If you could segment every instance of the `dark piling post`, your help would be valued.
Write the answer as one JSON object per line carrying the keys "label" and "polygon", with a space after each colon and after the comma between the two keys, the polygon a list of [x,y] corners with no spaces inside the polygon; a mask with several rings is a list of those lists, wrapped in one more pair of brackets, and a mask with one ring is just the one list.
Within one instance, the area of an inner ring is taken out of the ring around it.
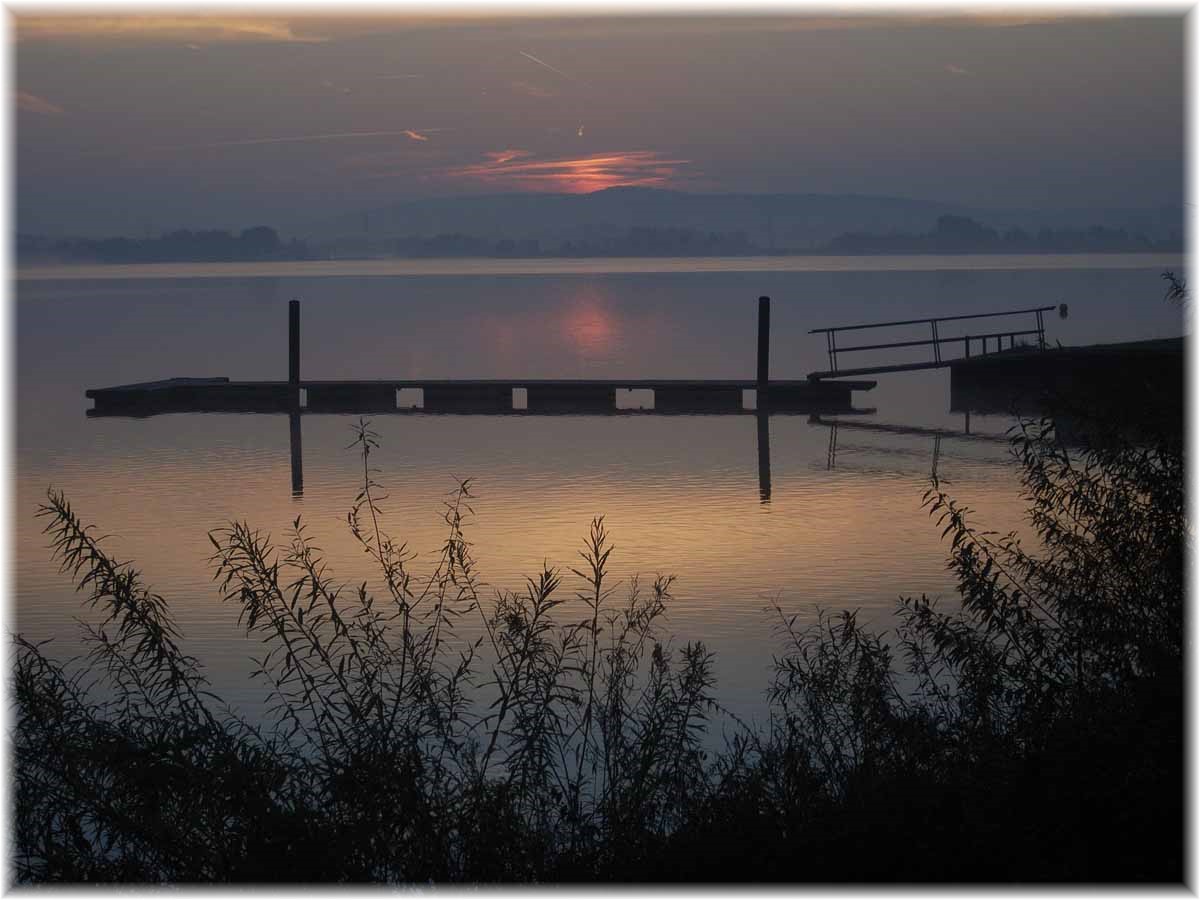
{"label": "dark piling post", "polygon": [[290,300],[289,305],[289,324],[288,343],[289,359],[288,378],[290,399],[294,406],[299,406],[300,358],[300,306],[298,300]]}
{"label": "dark piling post", "polygon": [[[770,298],[762,295],[759,299],[758,324],[757,366],[757,390],[762,391],[767,388],[769,377],[769,347],[770,325]],[[760,408],[762,407],[760,394]]]}

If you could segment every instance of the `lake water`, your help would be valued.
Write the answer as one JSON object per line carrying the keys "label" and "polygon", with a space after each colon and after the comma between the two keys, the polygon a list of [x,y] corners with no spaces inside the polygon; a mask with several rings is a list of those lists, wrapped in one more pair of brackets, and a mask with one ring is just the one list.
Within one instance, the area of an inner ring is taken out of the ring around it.
{"label": "lake water", "polygon": [[[302,377],[307,379],[436,378],[753,378],[758,296],[772,296],[771,377],[796,378],[826,366],[824,338],[808,329],[869,321],[1069,304],[1069,318],[1048,317],[1047,338],[1067,345],[1173,336],[1185,330],[1180,310],[1163,301],[1162,270],[1184,270],[1179,257],[736,258],[731,260],[451,261],[158,266],[39,270],[19,273],[16,288],[16,628],[35,640],[54,636],[57,656],[78,652],[73,617],[82,613],[68,581],[50,561],[35,513],[49,486],[64,490],[77,510],[173,604],[191,652],[205,662],[217,694],[252,710],[262,691],[245,680],[255,646],[241,638],[211,583],[209,531],[237,517],[281,537],[300,514],[336,572],[354,583],[369,575],[344,523],[361,478],[361,462],[349,449],[354,415],[303,415],[303,493],[292,494],[287,415],[175,414],[142,418],[86,418],[85,389],[178,376],[286,379],[287,300],[302,300]],[[879,387],[854,399],[875,414],[839,417],[772,416],[769,421],[770,495],[760,494],[759,437],[754,416],[375,416],[389,530],[427,560],[442,541],[441,504],[459,477],[474,479],[472,538],[480,572],[491,589],[517,589],[546,562],[569,572],[593,516],[604,515],[615,542],[613,576],[677,574],[668,627],[678,642],[701,639],[716,651],[720,698],[746,715],[760,712],[777,639],[766,607],[773,601],[810,619],[816,607],[862,609],[861,618],[886,625],[898,596],[955,596],[940,534],[921,506],[932,472],[991,529],[1021,528],[1023,509],[1002,433],[1012,423],[1000,417],[974,417],[967,437],[962,416],[949,413],[949,375],[937,370],[879,376]],[[958,434],[895,433],[876,425],[937,429]]]}

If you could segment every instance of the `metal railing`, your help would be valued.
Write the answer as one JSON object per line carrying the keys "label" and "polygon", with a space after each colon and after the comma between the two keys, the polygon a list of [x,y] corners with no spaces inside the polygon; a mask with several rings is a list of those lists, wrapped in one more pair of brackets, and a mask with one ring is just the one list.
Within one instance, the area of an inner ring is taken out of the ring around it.
{"label": "metal railing", "polygon": [[[1045,336],[1044,313],[1055,310],[1053,306],[996,312],[923,318],[812,329],[809,334],[825,333],[830,369],[825,372],[812,372],[808,377],[812,380],[843,375],[855,375],[940,367],[948,365],[952,360],[944,359],[941,350],[943,344],[963,343],[965,357],[971,357],[972,341],[980,341],[981,353],[987,354],[990,340],[996,340],[996,351],[1002,349],[1003,339],[1008,338],[1010,348],[1015,347],[1017,337],[1036,336],[1036,345],[1039,350],[1045,349]],[[838,353],[869,351],[919,346],[932,346],[932,358],[928,361],[846,369],[838,369]],[[1035,328],[941,337],[938,330],[939,323],[954,321],[1024,315],[1035,316]],[[837,334],[843,332],[925,324],[930,327],[930,339],[844,346],[837,346]]]}

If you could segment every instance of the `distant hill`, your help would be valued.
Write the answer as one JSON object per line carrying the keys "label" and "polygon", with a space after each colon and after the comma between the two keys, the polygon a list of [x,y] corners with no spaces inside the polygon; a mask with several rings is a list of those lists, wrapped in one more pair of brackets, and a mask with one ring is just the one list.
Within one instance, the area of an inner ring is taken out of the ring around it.
{"label": "distant hill", "polygon": [[1180,252],[1184,245],[1182,207],[1136,210],[979,210],[905,198],[808,194],[697,194],[642,188],[616,188],[589,194],[513,194],[415,199],[362,212],[280,229],[260,225],[242,231],[181,229],[155,237],[71,237],[18,233],[15,242],[17,262],[137,262],[347,258],[736,256],[798,253],[871,254],[1105,252]]}
{"label": "distant hill", "polygon": [[1140,233],[1155,241],[1183,235],[1183,208],[1051,210],[993,210],[905,198],[847,194],[700,194],[649,188],[619,187],[587,194],[505,194],[411,199],[351,214],[297,223],[283,230],[290,236],[321,241],[342,238],[391,239],[456,234],[487,240],[539,241],[546,250],[568,241],[594,241],[622,236],[634,228],[685,229],[725,235],[743,234],[750,243],[766,250],[814,250],[846,232],[867,233],[922,232],[943,215],[969,217],[998,229],[1084,228],[1098,226]]}

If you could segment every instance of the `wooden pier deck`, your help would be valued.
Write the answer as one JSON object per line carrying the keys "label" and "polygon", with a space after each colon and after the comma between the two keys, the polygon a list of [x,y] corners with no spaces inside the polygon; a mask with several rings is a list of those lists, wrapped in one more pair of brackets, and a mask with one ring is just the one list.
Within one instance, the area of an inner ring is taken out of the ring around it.
{"label": "wooden pier deck", "polygon": [[[408,377],[376,380],[302,380],[300,376],[300,303],[288,302],[288,381],[233,381],[226,377],[169,379],[85,390],[85,396],[95,402],[90,416],[143,416],[166,412],[263,412],[517,414],[614,414],[633,411],[672,414],[725,414],[779,412],[815,413],[853,412],[852,392],[874,389],[875,380],[770,380],[768,375],[770,315],[770,298],[759,297],[756,379],[436,379]],[[618,391],[652,391],[653,408],[628,409],[617,406]],[[749,390],[755,392],[753,407],[747,404]],[[413,388],[420,393],[413,401]]]}
{"label": "wooden pier deck", "polygon": [[[396,379],[344,381],[234,381],[222,378],[178,378],[86,390],[85,396],[94,401],[93,416],[142,416],[170,412],[288,412],[296,408],[306,413],[603,414],[629,412],[669,414],[752,414],[760,411],[807,413],[853,412],[852,392],[872,390],[875,380],[833,380],[814,383],[804,379],[770,381],[765,386],[752,379]],[[619,391],[653,391],[653,408],[623,409],[617,405]],[[419,389],[420,400],[401,405],[401,390]],[[747,391],[756,391],[754,407],[747,404]]]}
{"label": "wooden pier deck", "polygon": [[[436,379],[407,377],[371,380],[300,379],[299,301],[289,302],[287,381],[235,381],[225,377],[175,378],[85,390],[85,396],[95,402],[88,417],[143,417],[172,412],[287,413],[293,496],[303,495],[301,417],[306,414],[628,415],[632,414],[751,415],[756,417],[760,501],[771,502],[770,421],[775,414],[805,414],[813,424],[830,426],[829,467],[834,464],[838,426],[933,437],[933,472],[944,437],[997,441],[1004,438],[970,434],[970,412],[1013,412],[1016,400],[1032,400],[1038,409],[1047,396],[1119,399],[1125,416],[1132,407],[1158,414],[1175,409],[1182,424],[1184,341],[1180,339],[1079,348],[1047,349],[1043,315],[1054,307],[814,329],[826,335],[830,368],[793,381],[769,379],[770,299],[759,297],[757,371],[755,379],[531,379]],[[946,367],[951,369],[951,410],[965,413],[964,433],[870,423],[851,425],[840,416],[875,411],[852,406],[853,393],[874,389],[875,380],[848,380],[846,376]],[[1036,327],[943,337],[937,329],[942,322],[1034,314]],[[838,354],[930,346],[932,359],[847,369],[838,367]],[[838,332],[915,325],[930,327],[929,338],[837,347]],[[638,406],[618,403],[622,392],[642,391]],[[942,357],[942,346],[961,343],[963,356]],[[1020,347],[1017,339],[1036,338],[1033,348]],[[821,420],[820,415],[839,415],[837,421]]]}

